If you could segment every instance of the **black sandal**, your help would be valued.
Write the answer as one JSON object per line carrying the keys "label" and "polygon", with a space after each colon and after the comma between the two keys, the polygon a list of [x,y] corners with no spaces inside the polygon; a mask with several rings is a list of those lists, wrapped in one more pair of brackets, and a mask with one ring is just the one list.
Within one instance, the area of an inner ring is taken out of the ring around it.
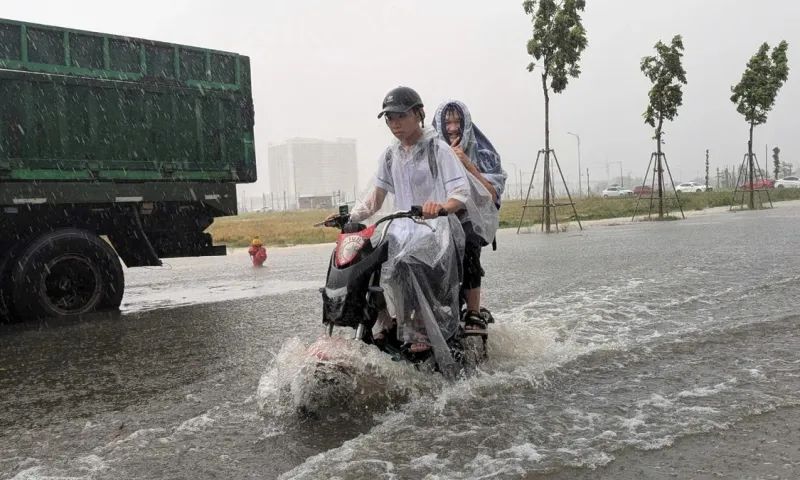
{"label": "black sandal", "polygon": [[395,320],[392,318],[391,327],[389,328],[383,328],[377,333],[373,336],[373,341],[377,343],[382,343],[388,341],[390,333],[395,330],[397,325]]}
{"label": "black sandal", "polygon": [[389,330],[383,329],[377,333],[373,336],[373,340],[376,342],[385,342],[387,339],[389,334]]}
{"label": "black sandal", "polygon": [[476,311],[471,310],[466,312],[464,318],[465,326],[464,330],[467,335],[488,335],[487,325],[480,313]]}

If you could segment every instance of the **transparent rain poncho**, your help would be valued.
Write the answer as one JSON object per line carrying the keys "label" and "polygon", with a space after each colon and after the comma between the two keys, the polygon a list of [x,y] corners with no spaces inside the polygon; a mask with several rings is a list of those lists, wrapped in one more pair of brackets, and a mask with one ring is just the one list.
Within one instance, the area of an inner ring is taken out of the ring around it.
{"label": "transparent rain poncho", "polygon": [[[379,211],[390,212],[410,209],[413,205],[424,205],[428,200],[443,204],[449,199],[456,199],[464,205],[460,214],[425,220],[434,230],[409,219],[395,219],[387,230],[389,244],[388,259],[382,268],[381,283],[384,288],[390,316],[397,319],[399,340],[409,343],[429,343],[440,368],[446,373],[456,366],[446,342],[458,331],[460,317],[459,298],[465,236],[460,219],[468,215],[476,234],[491,243],[498,227],[498,211],[485,187],[467,172],[451,148],[439,138],[434,128],[423,129],[423,136],[411,150],[402,149],[399,141],[394,141],[379,157],[378,169],[372,184],[351,211],[351,222],[363,222]],[[386,192],[385,201],[379,202],[379,188]],[[379,322],[375,330],[390,327]],[[419,335],[423,330],[428,339]]]}

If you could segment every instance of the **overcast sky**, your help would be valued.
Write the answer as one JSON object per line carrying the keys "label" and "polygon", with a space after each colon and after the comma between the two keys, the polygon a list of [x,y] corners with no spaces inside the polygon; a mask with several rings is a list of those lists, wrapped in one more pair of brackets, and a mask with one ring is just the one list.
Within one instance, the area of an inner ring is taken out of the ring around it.
{"label": "overcast sky", "polygon": [[[25,2],[5,2],[1,15],[11,19],[133,36],[237,52],[251,57],[256,115],[256,140],[260,179],[256,188],[247,187],[248,193],[267,190],[267,144],[296,136],[327,138],[350,137],[357,138],[361,184],[368,182],[382,148],[392,139],[384,123],[376,118],[384,94],[396,85],[410,85],[420,93],[430,116],[440,102],[452,96],[467,103],[477,124],[496,145],[512,178],[516,167],[530,173],[537,150],[543,147],[543,98],[539,75],[527,73],[525,44],[531,33],[531,21],[522,11],[521,1],[435,0],[269,0],[265,1],[139,0],[135,2],[32,0]],[[684,90],[684,103],[674,124],[667,124],[665,152],[677,182],[702,174],[705,150],[711,149],[711,167],[739,164],[746,149],[747,125],[730,101],[730,87],[738,82],[749,58],[764,40],[772,46],[784,39],[789,42],[790,75],[765,126],[756,128],[756,149],[763,166],[764,144],[781,147],[782,159],[800,165],[797,111],[800,106],[800,29],[800,2],[789,0],[671,0],[589,0],[584,18],[589,44],[581,60],[582,75],[561,94],[551,98],[551,140],[570,183],[577,183],[577,143],[566,131],[581,134],[583,171],[588,167],[593,181],[606,177],[606,161],[622,163],[624,174],[643,175],[653,146],[652,130],[642,122],[649,84],[639,69],[640,57],[651,54],[655,41],[669,41],[676,33],[684,36],[688,84]],[[619,171],[618,164],[611,164],[612,175]]]}

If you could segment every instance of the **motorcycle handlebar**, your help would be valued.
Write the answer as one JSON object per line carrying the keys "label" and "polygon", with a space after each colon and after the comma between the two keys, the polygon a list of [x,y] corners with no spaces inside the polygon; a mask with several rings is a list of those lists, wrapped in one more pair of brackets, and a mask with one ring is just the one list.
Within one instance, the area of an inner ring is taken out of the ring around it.
{"label": "motorcycle handlebar", "polygon": [[[416,216],[421,217],[423,216],[422,212],[423,206],[415,205],[407,212],[411,215],[408,216]],[[446,209],[443,208],[439,210],[438,215],[440,217],[446,216],[450,214]]]}
{"label": "motorcycle handlebar", "polygon": [[[409,210],[392,214],[386,217],[386,219],[393,218],[404,218],[416,217],[423,218],[423,207],[418,205],[413,205]],[[333,217],[325,220],[325,221],[314,224],[314,227],[328,226],[333,227],[338,227],[349,219],[349,215],[340,215]],[[451,213],[443,208],[438,213],[438,217],[445,217]]]}

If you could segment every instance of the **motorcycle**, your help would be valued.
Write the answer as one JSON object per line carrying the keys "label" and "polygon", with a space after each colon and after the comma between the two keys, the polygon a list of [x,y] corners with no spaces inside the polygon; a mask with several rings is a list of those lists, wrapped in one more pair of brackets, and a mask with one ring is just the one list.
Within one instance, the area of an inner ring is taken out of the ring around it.
{"label": "motorcycle", "polygon": [[[330,227],[339,229],[340,233],[328,266],[326,284],[320,291],[323,303],[322,321],[326,328],[327,337],[333,337],[334,327],[352,328],[355,332],[353,339],[376,347],[397,362],[408,362],[420,370],[424,365],[435,371],[441,371],[434,358],[432,348],[418,354],[409,350],[410,344],[403,344],[397,337],[397,321],[392,321],[393,327],[382,341],[376,341],[371,331],[380,315],[388,315],[384,290],[380,285],[381,267],[387,261],[389,248],[387,234],[390,224],[398,219],[408,219],[432,229],[424,220],[421,206],[413,206],[407,211],[400,211],[382,218],[369,227],[361,223],[349,222],[348,206],[341,206],[338,215],[316,224],[315,227]],[[472,333],[464,328],[463,320],[466,314],[464,294],[459,297],[460,326],[447,342],[452,357],[462,369],[474,367],[487,359],[487,332]],[[488,309],[482,308],[480,313],[487,325],[495,322]],[[328,356],[318,348],[311,352],[324,362]],[[439,217],[450,214],[446,210],[440,210]],[[384,226],[380,233],[376,233],[380,226]],[[463,275],[459,268],[459,278]]]}

